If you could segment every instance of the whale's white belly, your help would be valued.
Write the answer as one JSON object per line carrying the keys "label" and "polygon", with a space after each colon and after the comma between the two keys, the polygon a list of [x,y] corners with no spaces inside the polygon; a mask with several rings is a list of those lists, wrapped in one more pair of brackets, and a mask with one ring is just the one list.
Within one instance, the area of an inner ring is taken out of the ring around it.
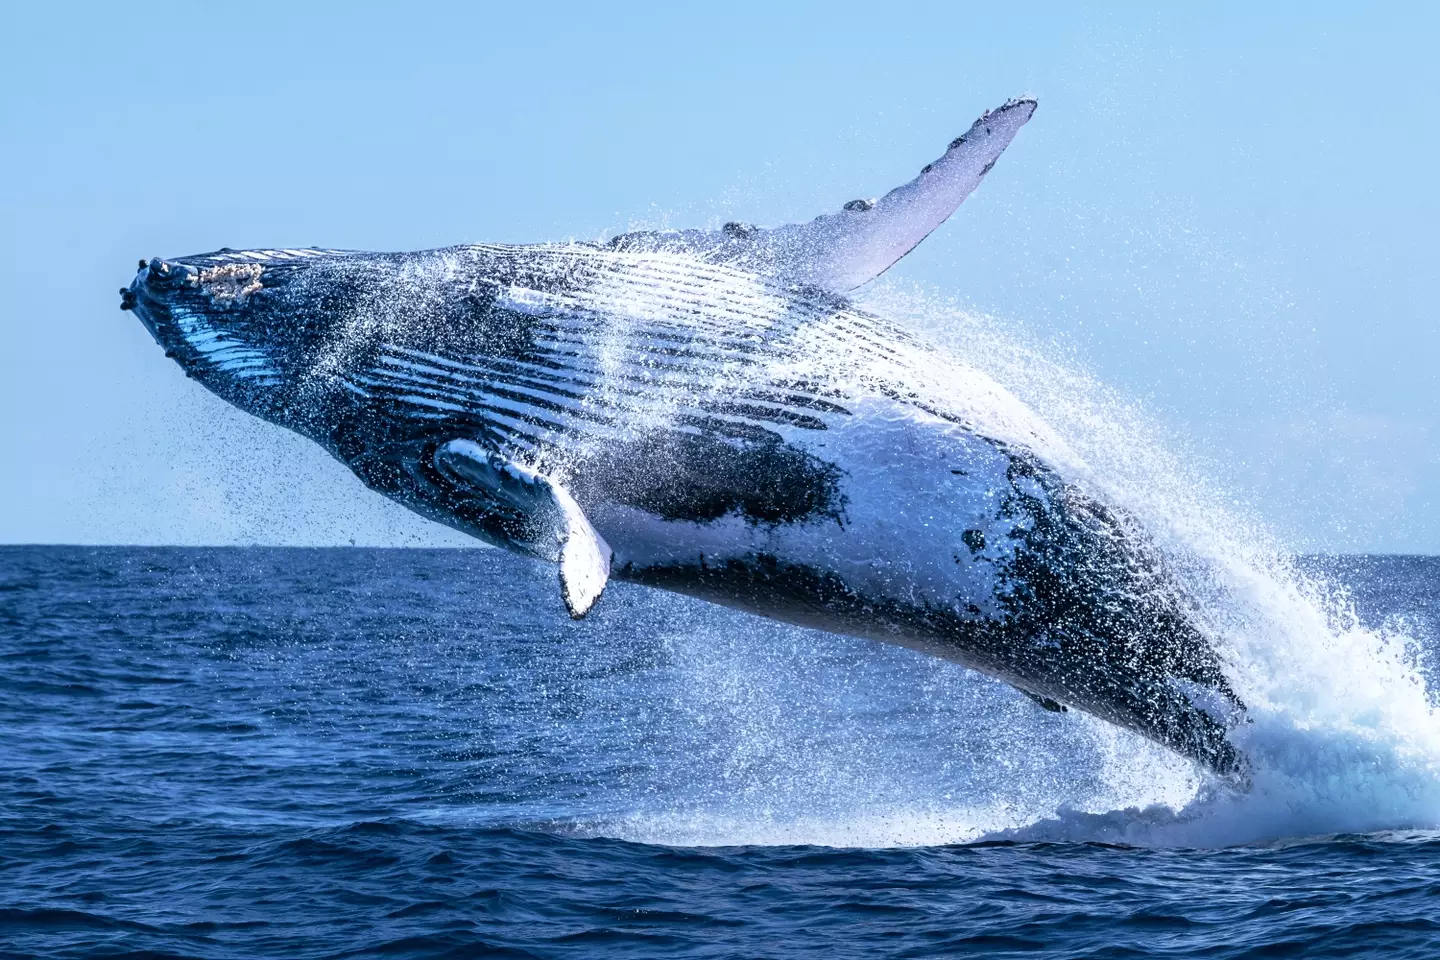
{"label": "whale's white belly", "polygon": [[767,523],[732,515],[704,522],[664,520],[652,513],[618,503],[587,504],[587,513],[615,551],[615,567],[703,567],[767,556],[838,578],[864,598],[949,611],[964,616],[994,616],[996,563],[1008,559],[1015,522],[1003,509],[1012,459],[996,445],[945,420],[883,397],[852,404],[852,416],[840,419],[824,432],[791,431],[785,439],[838,466],[843,506],[838,517],[816,517],[801,523]]}

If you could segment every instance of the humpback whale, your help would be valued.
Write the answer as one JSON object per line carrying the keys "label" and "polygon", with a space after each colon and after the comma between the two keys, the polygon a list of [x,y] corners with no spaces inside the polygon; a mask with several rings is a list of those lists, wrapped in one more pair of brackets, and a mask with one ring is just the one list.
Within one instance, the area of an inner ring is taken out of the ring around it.
{"label": "humpback whale", "polygon": [[317,441],[372,489],[480,541],[558,564],[560,595],[571,616],[585,616],[612,578],[689,595],[795,624],[907,646],[954,661],[1010,684],[1050,711],[1075,708],[1150,737],[1222,776],[1242,776],[1243,757],[1226,736],[1244,710],[1166,557],[1136,519],[1087,486],[1082,465],[1047,425],[997,382],[937,351],[915,332],[859,308],[845,295],[885,271],[951,215],[984,178],[1037,106],[1021,98],[986,113],[913,180],[874,200],[855,200],[810,222],[767,229],[731,222],[716,230],[634,231],[604,243],[479,244],[408,253],[374,253],[315,248],[232,250],[143,262],[121,299],[186,374],[235,406]]}

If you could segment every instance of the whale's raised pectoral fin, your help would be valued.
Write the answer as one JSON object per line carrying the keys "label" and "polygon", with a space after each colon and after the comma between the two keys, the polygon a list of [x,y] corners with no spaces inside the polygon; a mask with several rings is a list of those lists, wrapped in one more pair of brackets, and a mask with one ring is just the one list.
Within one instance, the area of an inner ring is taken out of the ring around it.
{"label": "whale's raised pectoral fin", "polygon": [[532,536],[525,545],[531,552],[559,562],[562,599],[572,617],[582,618],[600,597],[608,581],[612,550],[587,519],[581,507],[564,487],[539,472],[469,440],[452,440],[440,446],[435,453],[435,467],[450,481],[487,500],[498,503],[527,517]]}
{"label": "whale's raised pectoral fin", "polygon": [[1038,105],[1034,99],[1015,99],[984,115],[964,134],[952,141],[943,157],[924,167],[919,176],[875,201],[853,200],[836,213],[823,215],[809,222],[766,229],[731,222],[718,231],[641,232],[615,237],[610,246],[620,249],[687,251],[715,262],[728,263],[842,294],[873,279],[893,265],[950,216],[981,181]]}
{"label": "whale's raised pectoral fin", "polygon": [[840,212],[820,216],[808,223],[782,226],[766,232],[765,242],[787,275],[841,293],[872,280],[893,265],[949,217],[979,184],[1023,125],[1031,118],[1037,105],[1034,99],[1012,100],[979,118],[966,133],[955,139],[941,158],[925,166],[917,178],[891,191],[877,201],[859,200],[848,202]]}
{"label": "whale's raised pectoral fin", "polygon": [[560,577],[562,597],[571,616],[578,619],[587,613],[602,594],[608,581],[612,552],[610,547],[591,525],[581,509],[563,488],[556,487],[556,493],[566,517],[566,531],[560,559]]}

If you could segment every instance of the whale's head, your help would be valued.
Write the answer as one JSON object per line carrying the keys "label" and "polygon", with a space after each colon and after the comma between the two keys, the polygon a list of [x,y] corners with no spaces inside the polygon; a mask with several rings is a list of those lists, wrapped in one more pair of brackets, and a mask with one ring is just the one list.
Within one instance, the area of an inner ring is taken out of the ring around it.
{"label": "whale's head", "polygon": [[121,289],[122,309],[134,311],[160,346],[188,375],[229,402],[263,418],[304,431],[306,415],[316,410],[317,393],[313,374],[318,353],[331,335],[335,311],[323,304],[325,285],[316,283],[316,266],[344,257],[341,252],[307,250],[226,251],[169,259],[142,260],[131,285]]}

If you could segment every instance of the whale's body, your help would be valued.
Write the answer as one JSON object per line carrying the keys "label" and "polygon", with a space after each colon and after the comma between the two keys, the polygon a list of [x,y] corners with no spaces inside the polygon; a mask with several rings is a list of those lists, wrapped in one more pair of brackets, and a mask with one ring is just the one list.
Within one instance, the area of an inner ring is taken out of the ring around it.
{"label": "whale's body", "polygon": [[480,245],[404,254],[303,250],[225,251],[144,264],[124,298],[185,370],[235,405],[314,438],[373,488],[420,513],[500,547],[560,562],[562,594],[573,615],[584,615],[610,577],[663,588],[790,622],[918,648],[1001,678],[1053,710],[1069,705],[1138,731],[1224,774],[1241,765],[1222,720],[1236,703],[1216,657],[1143,530],[1085,489],[1073,458],[1040,420],[994,381],[941,355],[911,333],[856,308],[841,293],[894,263],[964,198],[1034,108],[1022,100],[984,117],[915,183],[812,224],[761,231],[735,223],[716,233],[628,234],[608,244]]}

